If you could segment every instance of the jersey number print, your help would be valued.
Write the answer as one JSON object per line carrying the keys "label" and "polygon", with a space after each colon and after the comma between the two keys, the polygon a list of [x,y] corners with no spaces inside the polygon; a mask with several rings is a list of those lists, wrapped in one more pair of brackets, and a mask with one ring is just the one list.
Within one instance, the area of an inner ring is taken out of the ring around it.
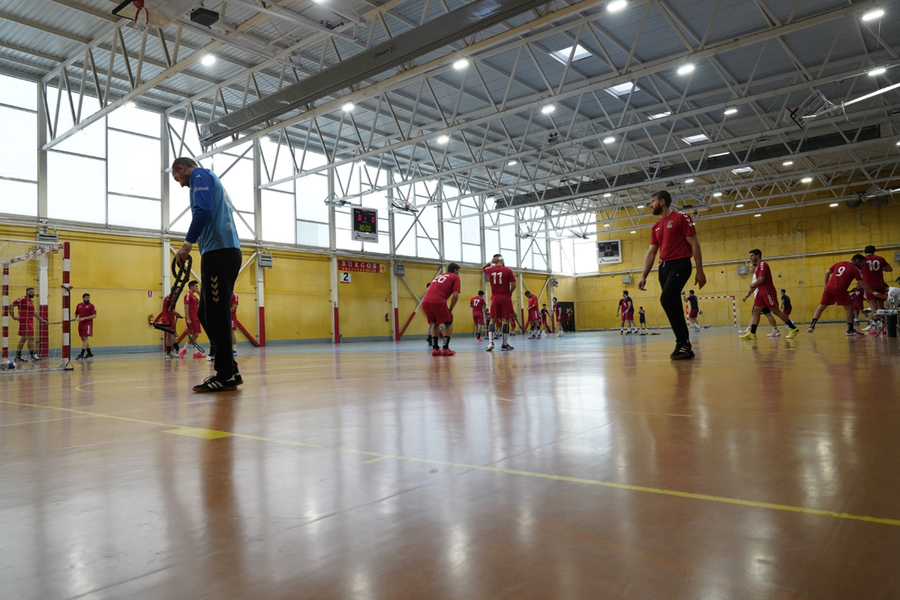
{"label": "jersey number print", "polygon": [[845,272],[845,267],[842,266],[838,268],[836,275],[839,277]]}
{"label": "jersey number print", "polygon": [[872,271],[876,271],[880,270],[880,263],[879,261],[867,260],[868,265],[870,270]]}
{"label": "jersey number print", "polygon": [[490,275],[492,275],[493,283],[502,285],[502,279],[503,273],[501,272],[495,272]]}

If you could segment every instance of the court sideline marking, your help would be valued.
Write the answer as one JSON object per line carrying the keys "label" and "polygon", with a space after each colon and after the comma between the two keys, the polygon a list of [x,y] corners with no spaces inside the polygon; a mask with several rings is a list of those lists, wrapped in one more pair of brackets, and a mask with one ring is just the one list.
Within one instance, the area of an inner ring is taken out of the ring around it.
{"label": "court sideline marking", "polygon": [[96,417],[157,426],[165,428],[164,433],[175,433],[203,439],[212,439],[230,437],[275,443],[299,447],[329,450],[379,459],[393,459],[533,478],[639,492],[742,506],[867,522],[896,526],[900,526],[900,519],[882,518],[818,509],[687,492],[597,480],[454,462],[384,453],[277,439],[245,434],[198,428],[68,408],[0,400],[2,404],[59,411]]}

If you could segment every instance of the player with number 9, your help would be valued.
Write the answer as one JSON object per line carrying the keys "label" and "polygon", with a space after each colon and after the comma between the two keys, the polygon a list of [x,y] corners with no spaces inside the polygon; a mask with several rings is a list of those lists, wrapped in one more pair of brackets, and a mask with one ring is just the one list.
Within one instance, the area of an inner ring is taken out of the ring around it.
{"label": "player with number 9", "polygon": [[846,315],[847,329],[846,336],[862,335],[854,329],[853,310],[848,288],[854,281],[858,281],[863,289],[874,296],[883,299],[887,296],[873,290],[862,278],[860,271],[865,259],[863,255],[857,254],[848,261],[838,262],[826,271],[825,280],[825,288],[819,305],[815,312],[810,326],[807,332],[812,334],[821,315],[826,307],[835,304],[844,307]]}

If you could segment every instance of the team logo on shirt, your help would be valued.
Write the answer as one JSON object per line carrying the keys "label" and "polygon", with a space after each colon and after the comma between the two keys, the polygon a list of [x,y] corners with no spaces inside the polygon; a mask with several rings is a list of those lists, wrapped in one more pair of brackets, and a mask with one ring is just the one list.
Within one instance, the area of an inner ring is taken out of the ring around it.
{"label": "team logo on shirt", "polygon": [[673,222],[671,221],[670,220],[667,224],[667,228],[672,228]]}

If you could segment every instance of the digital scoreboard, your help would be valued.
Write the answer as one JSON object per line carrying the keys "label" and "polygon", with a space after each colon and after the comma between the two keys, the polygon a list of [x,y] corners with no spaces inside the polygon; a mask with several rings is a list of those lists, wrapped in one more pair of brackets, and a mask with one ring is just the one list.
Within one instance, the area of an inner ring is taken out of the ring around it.
{"label": "digital scoreboard", "polygon": [[351,229],[353,241],[374,242],[378,241],[378,210],[359,207],[354,207],[351,212],[352,224]]}

